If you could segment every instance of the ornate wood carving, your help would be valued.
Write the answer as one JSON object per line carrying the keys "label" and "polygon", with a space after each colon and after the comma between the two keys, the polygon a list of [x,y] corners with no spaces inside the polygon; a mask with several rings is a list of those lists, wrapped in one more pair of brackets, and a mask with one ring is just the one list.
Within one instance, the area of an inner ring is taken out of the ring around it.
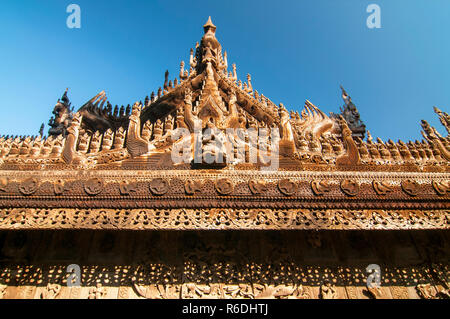
{"label": "ornate wood carving", "polygon": [[412,196],[417,196],[419,193],[419,186],[417,182],[413,180],[407,179],[408,180],[404,180],[401,182],[401,186],[404,192],[409,195]]}
{"label": "ornate wood carving", "polygon": [[194,180],[187,180],[185,183],[185,190],[186,194],[191,195],[195,194],[196,192],[200,192],[202,189],[203,185],[202,181]]}
{"label": "ornate wood carving", "polygon": [[267,191],[268,188],[266,182],[262,180],[255,180],[253,179],[248,182],[248,184],[249,188],[253,195],[260,195]]}
{"label": "ornate wood carving", "polygon": [[93,196],[100,194],[103,190],[103,182],[101,179],[97,178],[91,178],[84,183],[84,189],[87,194]]}
{"label": "ornate wood carving", "polygon": [[150,191],[155,195],[163,195],[169,191],[170,186],[169,182],[165,179],[161,178],[155,178],[150,182],[149,187]]}
{"label": "ornate wood carving", "polygon": [[449,181],[437,181],[433,180],[432,183],[432,185],[434,189],[438,195],[442,196],[446,195],[450,188],[450,184]]}
{"label": "ornate wood carving", "polygon": [[220,195],[228,195],[232,193],[234,189],[234,187],[233,183],[230,179],[222,178],[223,179],[218,179],[215,184],[215,187],[217,191]]}
{"label": "ornate wood carving", "polygon": [[278,187],[281,193],[287,196],[290,196],[296,193],[297,187],[296,183],[291,181],[288,179],[283,179],[278,182]]}
{"label": "ornate wood carving", "polygon": [[385,181],[376,181],[374,180],[372,184],[375,191],[378,195],[385,195],[390,192],[392,192],[394,188],[389,182]]}
{"label": "ornate wood carving", "polygon": [[19,191],[24,195],[30,195],[36,192],[39,186],[39,183],[36,178],[28,178],[21,183],[19,187]]}
{"label": "ornate wood carving", "polygon": [[343,181],[342,179],[340,186],[342,191],[347,195],[353,197],[357,195],[358,195],[360,188],[359,184],[357,181],[348,179],[344,179]]}
{"label": "ornate wood carving", "polygon": [[331,183],[330,185],[329,181],[323,180],[319,181],[312,181],[311,183],[311,187],[315,195],[320,196],[328,192],[330,192],[331,188]]}
{"label": "ornate wood carving", "polygon": [[225,229],[312,229],[338,229],[357,230],[384,229],[388,230],[403,229],[450,229],[448,221],[450,216],[447,210],[436,211],[430,210],[351,210],[329,209],[325,210],[293,209],[275,210],[267,209],[142,209],[58,209],[0,209],[0,229],[121,229],[125,230],[142,229]]}

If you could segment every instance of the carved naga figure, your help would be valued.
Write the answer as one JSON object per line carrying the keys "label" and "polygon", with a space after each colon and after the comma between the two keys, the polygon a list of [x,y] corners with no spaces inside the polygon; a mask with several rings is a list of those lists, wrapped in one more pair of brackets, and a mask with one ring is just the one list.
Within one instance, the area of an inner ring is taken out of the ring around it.
{"label": "carved naga figure", "polygon": [[448,134],[449,132],[450,134],[450,117],[447,113],[442,111],[436,107],[434,107],[435,114],[436,113],[439,117],[440,121],[445,128],[446,128]]}
{"label": "carved naga figure", "polygon": [[444,145],[441,140],[442,138],[435,128],[430,126],[427,121],[423,120],[422,119],[421,123],[423,130],[424,131],[421,131],[422,135],[432,144],[438,148],[441,153],[441,156],[445,158],[448,161],[450,161],[450,152]]}
{"label": "carved naga figure", "polygon": [[[321,135],[329,131],[333,128],[335,122],[331,119],[314,105],[310,101],[306,100],[305,104],[300,116],[296,113],[293,122],[297,132],[297,134],[306,136],[310,133],[314,134],[313,135],[314,139],[319,139]],[[333,131],[337,131],[335,128]]]}

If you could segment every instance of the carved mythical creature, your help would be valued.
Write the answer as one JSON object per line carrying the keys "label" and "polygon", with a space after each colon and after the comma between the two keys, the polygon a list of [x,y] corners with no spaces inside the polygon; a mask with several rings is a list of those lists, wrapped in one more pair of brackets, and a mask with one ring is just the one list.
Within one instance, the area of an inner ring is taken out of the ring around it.
{"label": "carved mythical creature", "polygon": [[427,121],[423,120],[422,119],[421,124],[423,129],[422,134],[430,143],[436,146],[439,150],[442,156],[443,157],[448,161],[450,161],[450,151],[446,148],[442,142],[442,138],[435,128],[429,125]]}
{"label": "carved mythical creature", "polygon": [[140,114],[141,110],[138,101],[132,106],[132,113],[129,119],[130,120],[128,130],[128,137],[126,146],[128,151],[132,157],[136,157],[148,153],[149,149],[149,145],[147,141],[140,136]]}
{"label": "carved mythical creature", "polygon": [[68,164],[79,164],[84,163],[86,159],[80,154],[76,150],[77,142],[79,135],[79,130],[82,118],[80,113],[76,113],[73,117],[70,127],[68,129],[68,135],[65,142],[64,148],[62,154],[64,161]]}
{"label": "carved mythical creature", "polygon": [[70,109],[71,104],[67,96],[67,88],[60,101],[59,98],[52,112],[55,115],[50,120],[48,124],[50,127],[49,131],[49,135],[55,136],[60,135],[67,136],[67,130],[72,120],[72,112],[71,107]]}
{"label": "carved mythical creature", "polygon": [[393,191],[393,185],[386,181],[373,181],[373,183],[372,184],[375,191],[378,195],[385,195],[388,193]]}
{"label": "carved mythical creature", "polygon": [[440,121],[445,128],[446,128],[448,134],[449,132],[450,134],[450,117],[446,112],[442,112],[441,110],[436,107],[434,107],[434,110],[436,114],[438,114]]}
{"label": "carved mythical creature", "polygon": [[358,149],[352,137],[352,133],[343,117],[340,117],[342,130],[342,135],[346,150],[346,154],[339,156],[336,160],[336,165],[355,165],[360,163],[360,157]]}

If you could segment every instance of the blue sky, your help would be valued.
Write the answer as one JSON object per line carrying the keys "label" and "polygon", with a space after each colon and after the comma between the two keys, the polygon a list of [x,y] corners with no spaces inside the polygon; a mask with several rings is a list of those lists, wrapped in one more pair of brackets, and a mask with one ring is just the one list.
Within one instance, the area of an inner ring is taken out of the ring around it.
{"label": "blue sky", "polygon": [[[130,104],[144,98],[163,84],[165,69],[169,70],[171,79],[178,75],[180,60],[189,61],[189,49],[202,38],[202,27],[210,14],[217,29],[216,35],[228,55],[229,64],[236,63],[239,78],[244,80],[247,73],[251,73],[253,87],[276,103],[283,103],[288,109],[301,110],[306,98],[325,112],[338,112],[343,103],[338,85],[343,85],[360,111],[361,117],[374,137],[408,140],[420,139],[420,119],[426,119],[442,133],[442,129],[432,109],[434,105],[449,113],[450,101],[450,0],[387,1],[371,0],[264,1],[260,0],[195,1],[120,1],[80,0],[62,1],[2,0],[0,14],[0,134],[36,135],[42,122],[47,123],[56,102],[67,86],[72,104],[77,108],[104,89],[112,105]],[[372,2],[381,7],[381,29],[370,29],[366,27],[367,7]],[[66,7],[73,2],[81,7],[81,29],[68,29]]]}

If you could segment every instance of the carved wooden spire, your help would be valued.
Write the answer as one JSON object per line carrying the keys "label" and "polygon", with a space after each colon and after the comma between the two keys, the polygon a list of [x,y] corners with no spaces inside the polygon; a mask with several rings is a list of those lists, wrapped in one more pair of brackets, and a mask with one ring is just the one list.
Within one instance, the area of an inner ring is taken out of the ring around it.
{"label": "carved wooden spire", "polygon": [[204,29],[205,35],[210,29],[213,34],[214,34],[216,30],[216,26],[212,23],[211,16],[209,16],[208,20],[203,27]]}

